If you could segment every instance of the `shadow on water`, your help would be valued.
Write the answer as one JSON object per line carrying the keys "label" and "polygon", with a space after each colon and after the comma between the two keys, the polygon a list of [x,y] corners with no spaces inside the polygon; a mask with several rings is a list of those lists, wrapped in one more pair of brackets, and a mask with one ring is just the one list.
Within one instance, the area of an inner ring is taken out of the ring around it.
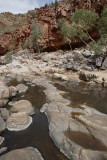
{"label": "shadow on water", "polygon": [[[46,98],[44,93],[43,90],[45,89],[39,86],[36,86],[26,85],[30,87],[29,88],[24,94],[19,94],[16,98],[13,99],[14,101],[24,99],[28,100],[32,103],[35,108],[35,114],[33,117],[33,122],[26,130],[18,132],[13,132],[6,130],[4,132],[2,136],[6,137],[5,138],[5,141],[2,146],[4,147],[8,147],[8,148],[7,152],[16,149],[18,149],[31,146],[36,148],[39,149],[45,160],[67,160],[67,159],[58,149],[54,144],[49,135],[48,122],[47,118],[44,114],[40,113],[39,109],[43,106],[42,105],[46,103]],[[18,84],[18,82],[17,81],[13,81],[9,84],[14,86]],[[24,95],[24,98],[23,96]]]}
{"label": "shadow on water", "polygon": [[78,83],[74,84],[76,83],[62,84],[64,85],[57,83],[54,84],[57,88],[58,89],[62,91],[64,91],[67,93],[63,94],[63,96],[64,98],[70,100],[71,103],[70,106],[76,108],[74,107],[79,108],[80,108],[80,105],[83,104],[96,109],[103,113],[107,114],[107,89],[95,87],[96,86],[91,87],[89,86],[85,83]]}

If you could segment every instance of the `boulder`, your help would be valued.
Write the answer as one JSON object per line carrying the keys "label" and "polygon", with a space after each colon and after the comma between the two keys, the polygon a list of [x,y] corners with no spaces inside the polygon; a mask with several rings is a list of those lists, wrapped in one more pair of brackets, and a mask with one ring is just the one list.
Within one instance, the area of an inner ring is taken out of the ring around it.
{"label": "boulder", "polygon": [[98,77],[94,74],[88,73],[90,72],[81,71],[79,74],[79,78],[82,80],[87,81],[91,81],[97,78]]}
{"label": "boulder", "polygon": [[95,114],[94,112],[94,114],[82,116],[82,115],[77,117],[78,122],[79,121],[86,126],[90,134],[94,137],[98,139],[104,144],[107,146],[107,122],[106,124],[107,120],[107,115],[99,114]]}
{"label": "boulder", "polygon": [[2,117],[1,116],[0,114],[0,131],[1,133],[4,129],[5,131],[6,125],[6,124]]}
{"label": "boulder", "polygon": [[91,53],[87,50],[83,52],[82,53],[82,54],[85,58],[89,58],[91,55]]}
{"label": "boulder", "polygon": [[4,139],[5,138],[0,136],[0,145],[3,143]]}
{"label": "boulder", "polygon": [[13,87],[15,86],[11,86],[9,87],[10,95],[11,97],[16,96],[17,92],[17,88]]}
{"label": "boulder", "polygon": [[38,150],[31,147],[26,147],[28,148],[19,149],[11,151],[4,155],[0,157],[0,160],[43,160],[43,158],[39,151]]}
{"label": "boulder", "polygon": [[19,113],[14,113],[9,116],[6,122],[7,126],[7,129],[11,131],[20,131],[25,129],[29,127],[29,126],[32,122],[32,117],[28,116],[26,113],[22,112],[17,112]]}
{"label": "boulder", "polygon": [[9,111],[5,108],[0,108],[1,115],[3,119],[7,119],[9,116]]}
{"label": "boulder", "polygon": [[4,82],[0,81],[0,98],[5,99],[9,98],[9,89]]}
{"label": "boulder", "polygon": [[100,57],[96,59],[96,65],[97,67],[101,67],[103,59],[104,58]]}
{"label": "boulder", "polygon": [[107,70],[107,57],[105,57],[105,59],[102,65],[101,69],[105,70],[106,68]]}
{"label": "boulder", "polygon": [[67,76],[66,76],[62,74],[54,73],[52,77],[52,78],[62,80],[67,81],[68,80]]}
{"label": "boulder", "polygon": [[16,87],[16,89],[20,92],[18,93],[26,92],[28,90],[28,86],[26,86],[23,84],[18,84]]}
{"label": "boulder", "polygon": [[82,149],[81,154],[79,160],[106,160],[107,158],[107,152],[94,151],[90,150]]}
{"label": "boulder", "polygon": [[1,154],[7,150],[7,147],[4,147],[0,148],[0,154]]}
{"label": "boulder", "polygon": [[25,112],[29,115],[35,114],[34,113],[34,108],[33,108],[31,103],[27,100],[21,100],[17,102],[16,102],[11,109],[12,112]]}

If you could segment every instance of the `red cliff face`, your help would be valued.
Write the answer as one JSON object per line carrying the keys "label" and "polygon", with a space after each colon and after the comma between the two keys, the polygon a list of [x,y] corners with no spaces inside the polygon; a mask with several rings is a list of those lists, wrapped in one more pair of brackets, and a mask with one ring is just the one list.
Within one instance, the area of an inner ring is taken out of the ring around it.
{"label": "red cliff face", "polygon": [[[76,9],[83,8],[91,9],[92,8],[94,9],[100,14],[101,11],[107,2],[105,1],[107,0],[76,0],[78,1],[74,1],[73,4],[70,4],[66,2],[59,2],[59,4],[56,10],[54,6],[46,6],[39,9],[38,10],[37,8],[35,21],[40,23],[42,25],[44,32],[45,37],[44,40],[44,45],[46,50],[55,50],[67,47],[67,45],[60,34],[58,26],[58,19],[64,17],[65,17],[67,20],[69,16],[72,16],[72,14]],[[17,41],[17,45],[16,48],[22,47],[21,46],[22,44],[30,34],[31,30],[30,26],[32,19],[27,19],[28,23],[28,25],[25,25],[18,29],[12,34],[6,33],[0,36],[0,54],[4,54],[8,51],[9,47],[11,44],[11,39],[15,39]],[[72,41],[72,45],[77,46],[81,44],[81,41],[80,41],[76,39]],[[1,21],[0,25],[3,25]],[[96,36],[96,34],[93,35]]]}

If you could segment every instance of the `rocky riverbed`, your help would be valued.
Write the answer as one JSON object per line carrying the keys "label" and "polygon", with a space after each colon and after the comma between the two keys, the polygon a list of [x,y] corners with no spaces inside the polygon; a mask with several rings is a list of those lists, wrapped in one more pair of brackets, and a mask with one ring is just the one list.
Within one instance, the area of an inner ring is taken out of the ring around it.
{"label": "rocky riverbed", "polygon": [[[51,54],[44,53],[40,55],[27,55],[26,51],[20,51],[17,56],[13,55],[13,59],[12,63],[0,66],[1,82],[2,86],[1,93],[1,107],[5,109],[6,113],[4,116],[1,110],[1,123],[0,128],[2,132],[6,128],[9,130],[16,130],[14,131],[22,130],[28,127],[32,123],[32,119],[31,115],[34,114],[33,108],[31,102],[21,100],[12,104],[9,115],[5,107],[8,102],[11,96],[15,96],[17,92],[22,92],[27,90],[26,86],[21,87],[17,86],[8,87],[3,81],[12,79],[16,78],[19,82],[23,80],[33,85],[43,86],[45,88],[44,92],[46,96],[46,102],[41,109],[41,112],[46,114],[49,124],[49,130],[50,136],[56,145],[60,150],[63,153],[71,160],[84,160],[82,159],[96,160],[107,159],[107,124],[106,126],[107,115],[102,113],[95,109],[84,105],[80,107],[70,107],[70,101],[61,96],[64,92],[60,91],[54,86],[49,78],[59,79],[65,81],[80,82],[80,79],[84,79],[90,85],[96,86],[100,88],[102,87],[106,87],[107,70],[99,71],[94,65],[94,69],[91,71],[84,69],[83,64],[79,65],[77,69],[73,69],[74,65],[71,68],[67,66],[69,61],[73,63],[75,55],[70,53],[69,52],[65,54],[62,52],[55,52]],[[16,151],[18,156],[21,160],[20,153],[26,152],[26,147],[25,149],[13,151],[2,156],[0,159],[5,159],[9,156],[15,160],[14,154]],[[84,145],[78,139],[83,139],[86,138],[89,143]],[[83,54],[79,53],[84,59],[84,64],[86,65],[87,58],[84,57]],[[33,154],[35,154],[35,148],[32,149]],[[1,143],[5,140],[1,137]],[[7,96],[3,96],[5,91]],[[37,159],[42,159],[39,153],[39,158]],[[3,121],[3,116],[6,117]],[[32,158],[29,156],[29,160]],[[46,75],[48,78],[47,80]]]}

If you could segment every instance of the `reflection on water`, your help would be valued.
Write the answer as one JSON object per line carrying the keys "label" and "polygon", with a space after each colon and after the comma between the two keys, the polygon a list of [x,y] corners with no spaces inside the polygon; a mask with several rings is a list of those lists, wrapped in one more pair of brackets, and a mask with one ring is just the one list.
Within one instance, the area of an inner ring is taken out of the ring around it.
{"label": "reflection on water", "polygon": [[[31,146],[36,148],[39,149],[45,160],[67,160],[67,159],[58,149],[54,144],[51,139],[49,135],[48,122],[47,118],[44,114],[40,113],[39,109],[41,108],[44,103],[46,103],[46,98],[44,92],[43,93],[44,88],[37,86],[31,87],[33,86],[28,85],[29,87],[28,91],[25,93],[24,94],[23,93],[18,96],[12,100],[17,101],[22,99],[26,99],[28,100],[32,103],[35,108],[35,114],[33,117],[33,122],[26,130],[19,132],[14,132],[8,131],[6,130],[3,134],[4,138],[5,136],[5,141],[3,144],[3,146],[9,147],[8,148],[7,152],[16,149],[18,149]],[[13,81],[9,84],[14,86],[18,84],[16,81]],[[22,96],[23,95],[24,95],[24,97]]]}
{"label": "reflection on water", "polygon": [[80,105],[83,104],[87,105],[91,107],[95,108],[101,112],[107,114],[107,89],[101,88],[95,88],[94,86],[92,87],[89,86],[84,84],[84,83],[77,84],[73,83],[74,84],[70,83],[62,85],[61,85],[57,83],[55,83],[55,86],[60,90],[67,92],[67,93],[63,95],[63,97],[70,100],[71,102],[70,106],[71,105],[73,107],[79,107],[80,109]]}

